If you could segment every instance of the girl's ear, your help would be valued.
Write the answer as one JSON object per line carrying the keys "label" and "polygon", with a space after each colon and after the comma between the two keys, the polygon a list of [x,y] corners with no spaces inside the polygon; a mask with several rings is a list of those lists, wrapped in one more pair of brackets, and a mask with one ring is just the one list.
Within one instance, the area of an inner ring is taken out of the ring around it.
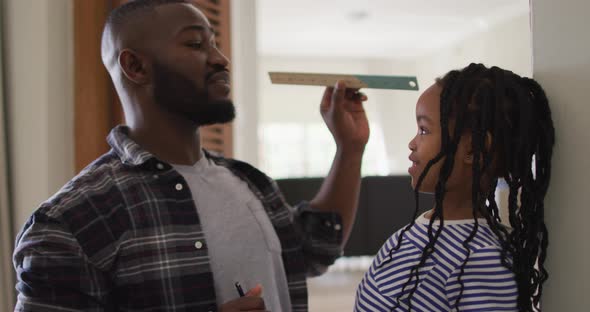
{"label": "girl's ear", "polygon": [[[473,153],[472,140],[472,136],[471,134],[466,134],[461,140],[465,140],[466,150],[465,154],[463,158],[463,162],[468,165],[472,165],[473,163]],[[491,148],[492,142],[492,136],[490,132],[486,132],[485,143],[485,150],[489,152]]]}
{"label": "girl's ear", "polygon": [[460,157],[455,159],[460,159],[464,165],[471,166],[473,162],[472,134],[471,133],[467,133],[463,135],[462,136],[459,142],[456,153]]}
{"label": "girl's ear", "polygon": [[464,159],[464,163],[471,166],[473,163],[473,155],[472,151],[469,151],[465,158]]}

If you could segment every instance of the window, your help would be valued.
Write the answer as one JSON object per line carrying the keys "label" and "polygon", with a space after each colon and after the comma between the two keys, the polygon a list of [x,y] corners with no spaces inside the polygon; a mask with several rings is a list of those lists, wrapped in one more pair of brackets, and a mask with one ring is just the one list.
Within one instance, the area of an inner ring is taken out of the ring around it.
{"label": "window", "polygon": [[[329,170],[336,151],[336,146],[332,136],[324,123],[266,123],[259,128],[260,154],[261,168],[275,178],[316,177],[325,176]],[[385,175],[390,173],[382,130],[379,124],[371,124],[371,139],[368,144],[365,152],[362,167],[362,175]]]}

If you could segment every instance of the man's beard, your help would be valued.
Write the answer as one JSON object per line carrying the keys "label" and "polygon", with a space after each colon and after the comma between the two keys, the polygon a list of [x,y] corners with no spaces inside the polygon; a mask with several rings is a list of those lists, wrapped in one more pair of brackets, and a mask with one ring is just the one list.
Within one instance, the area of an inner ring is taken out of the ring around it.
{"label": "man's beard", "polygon": [[235,109],[233,103],[229,98],[225,99],[210,99],[207,87],[200,89],[195,86],[195,83],[190,80],[158,63],[154,63],[154,89],[153,89],[155,101],[165,109],[173,113],[178,114],[194,122],[200,126],[231,122],[235,117]]}

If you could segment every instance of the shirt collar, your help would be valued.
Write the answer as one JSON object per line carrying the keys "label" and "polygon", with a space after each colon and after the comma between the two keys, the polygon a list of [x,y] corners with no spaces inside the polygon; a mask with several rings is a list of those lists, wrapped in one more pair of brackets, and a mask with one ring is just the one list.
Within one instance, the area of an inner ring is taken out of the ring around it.
{"label": "shirt collar", "polygon": [[140,166],[151,160],[156,158],[154,155],[145,150],[138,144],[129,137],[129,128],[123,125],[119,125],[112,129],[107,139],[108,143],[124,164],[135,166]]}

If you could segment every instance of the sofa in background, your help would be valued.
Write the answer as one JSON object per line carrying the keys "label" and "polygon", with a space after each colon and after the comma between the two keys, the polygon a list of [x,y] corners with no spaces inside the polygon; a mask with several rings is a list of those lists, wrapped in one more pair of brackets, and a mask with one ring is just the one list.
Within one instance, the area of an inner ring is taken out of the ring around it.
{"label": "sofa in background", "polygon": [[[344,252],[344,256],[352,256],[375,255],[385,241],[395,232],[410,222],[415,208],[414,192],[411,187],[409,176],[368,176],[362,178],[357,217],[350,237]],[[323,178],[296,178],[276,180],[288,203],[295,204],[303,200],[311,200],[320,188]],[[432,195],[420,194],[420,214],[433,206],[434,200]]]}

